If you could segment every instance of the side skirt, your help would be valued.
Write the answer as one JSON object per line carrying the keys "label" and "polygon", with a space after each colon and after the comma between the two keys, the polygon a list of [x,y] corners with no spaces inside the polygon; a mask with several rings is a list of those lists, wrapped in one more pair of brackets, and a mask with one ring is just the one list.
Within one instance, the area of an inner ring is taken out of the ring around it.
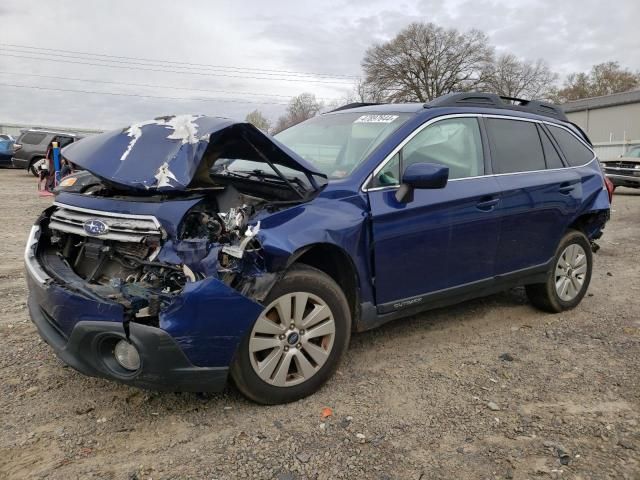
{"label": "side skirt", "polygon": [[553,259],[549,259],[549,262],[533,267],[493,277],[462,285],[382,304],[375,306],[370,303],[362,304],[360,318],[356,326],[356,331],[364,331],[372,329],[393,320],[413,315],[422,312],[455,304],[469,300],[490,295],[515,287],[528,284],[541,283],[545,282]]}

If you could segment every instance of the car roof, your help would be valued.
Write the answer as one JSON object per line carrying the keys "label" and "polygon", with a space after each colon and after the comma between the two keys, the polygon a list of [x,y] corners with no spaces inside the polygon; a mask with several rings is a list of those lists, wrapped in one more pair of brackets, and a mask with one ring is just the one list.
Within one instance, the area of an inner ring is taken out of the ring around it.
{"label": "car roof", "polygon": [[[559,125],[570,129],[587,143],[592,144],[585,132],[578,125],[569,121],[560,107],[545,102],[533,100],[529,101],[507,97],[501,97],[495,94],[470,92],[448,94],[426,103],[413,102],[409,103],[363,104],[354,103],[343,106],[324,114],[329,115],[348,113],[368,113],[375,114],[412,113],[416,115],[425,111],[430,116],[436,116],[448,114],[465,113],[515,117],[540,121]],[[513,104],[508,102],[514,101],[518,102]]]}
{"label": "car roof", "polygon": [[344,108],[324,113],[323,115],[328,115],[350,113],[367,113],[378,114],[401,113],[419,113],[428,111],[436,115],[452,113],[465,113],[495,115],[510,116],[533,119],[562,125],[566,125],[566,122],[559,119],[522,111],[521,110],[504,108],[499,109],[487,107],[461,106],[452,106],[432,107],[426,108],[424,103],[392,103],[390,104],[372,104],[360,107]]}
{"label": "car roof", "polygon": [[334,113],[343,111],[360,112],[373,112],[382,113],[401,112],[416,113],[424,109],[437,110],[445,108],[470,109],[480,109],[471,111],[477,113],[485,109],[506,111],[511,113],[520,112],[537,117],[553,118],[568,123],[568,119],[563,111],[559,106],[540,100],[529,100],[499,95],[494,93],[476,92],[453,92],[433,99],[425,103],[380,104],[352,103],[338,108],[328,113]]}
{"label": "car roof", "polygon": [[384,104],[365,104],[361,106],[356,106],[349,108],[346,108],[350,106],[341,107],[338,109],[325,113],[325,115],[331,114],[350,113],[417,113],[424,110],[424,103],[386,103]]}

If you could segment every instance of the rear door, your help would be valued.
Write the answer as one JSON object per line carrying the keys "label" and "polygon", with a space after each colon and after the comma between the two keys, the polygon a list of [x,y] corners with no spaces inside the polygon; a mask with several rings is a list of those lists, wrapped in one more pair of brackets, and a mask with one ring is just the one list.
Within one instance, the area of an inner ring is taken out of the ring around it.
{"label": "rear door", "polygon": [[46,145],[45,141],[47,137],[47,133],[28,131],[21,135],[17,142],[22,147],[14,153],[14,158],[23,159],[27,163],[35,156],[43,156],[46,151]]}
{"label": "rear door", "polygon": [[502,200],[500,208],[500,236],[496,261],[496,274],[501,275],[544,265],[552,258],[559,241],[577,212],[581,195],[581,184],[579,174],[572,169],[566,168],[554,146],[538,122],[510,118],[488,117],[485,122],[490,143],[492,166],[502,192]]}
{"label": "rear door", "polygon": [[[384,167],[375,172],[368,191],[372,220],[376,299],[379,311],[383,313],[422,303],[424,295],[484,280],[492,281],[498,237],[499,221],[496,213],[500,200],[498,183],[494,177],[486,176],[482,135],[478,119],[472,116],[441,119],[415,133]],[[401,173],[410,163],[423,162],[444,164],[450,168],[450,179],[445,189],[415,190],[413,202],[399,203],[395,196]]]}

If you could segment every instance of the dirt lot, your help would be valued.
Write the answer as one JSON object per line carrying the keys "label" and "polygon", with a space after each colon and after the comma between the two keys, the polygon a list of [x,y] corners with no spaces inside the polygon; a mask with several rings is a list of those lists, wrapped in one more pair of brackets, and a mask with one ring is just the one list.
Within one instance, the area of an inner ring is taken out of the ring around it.
{"label": "dirt lot", "polygon": [[[354,337],[347,357],[333,380],[316,395],[288,406],[263,407],[250,403],[231,388],[222,395],[158,394],[85,377],[61,364],[30,323],[24,303],[27,293],[23,277],[22,250],[30,224],[51,200],[37,197],[34,180],[20,171],[0,170],[3,211],[0,233],[3,255],[0,267],[0,478],[112,478],[116,479],[169,478],[265,478],[482,479],[507,478],[640,479],[640,192],[620,189],[614,201],[614,215],[601,242],[589,295],[576,310],[558,316],[534,311],[520,289],[411,318]],[[322,407],[332,407],[333,416],[321,420]]]}

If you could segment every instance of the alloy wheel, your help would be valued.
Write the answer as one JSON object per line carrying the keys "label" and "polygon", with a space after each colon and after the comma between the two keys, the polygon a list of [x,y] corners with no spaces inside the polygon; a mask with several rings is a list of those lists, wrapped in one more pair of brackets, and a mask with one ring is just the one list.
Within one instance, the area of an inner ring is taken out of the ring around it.
{"label": "alloy wheel", "polygon": [[568,302],[576,298],[581,291],[585,281],[588,266],[586,253],[582,246],[574,243],[566,247],[558,259],[555,270],[555,284],[556,292],[561,300]]}
{"label": "alloy wheel", "polygon": [[288,387],[302,383],[317,373],[329,358],[334,344],[336,327],[333,314],[327,303],[317,296],[306,292],[295,292],[278,297],[265,308],[253,327],[249,341],[249,352],[251,364],[256,374],[268,384],[279,387]]}

